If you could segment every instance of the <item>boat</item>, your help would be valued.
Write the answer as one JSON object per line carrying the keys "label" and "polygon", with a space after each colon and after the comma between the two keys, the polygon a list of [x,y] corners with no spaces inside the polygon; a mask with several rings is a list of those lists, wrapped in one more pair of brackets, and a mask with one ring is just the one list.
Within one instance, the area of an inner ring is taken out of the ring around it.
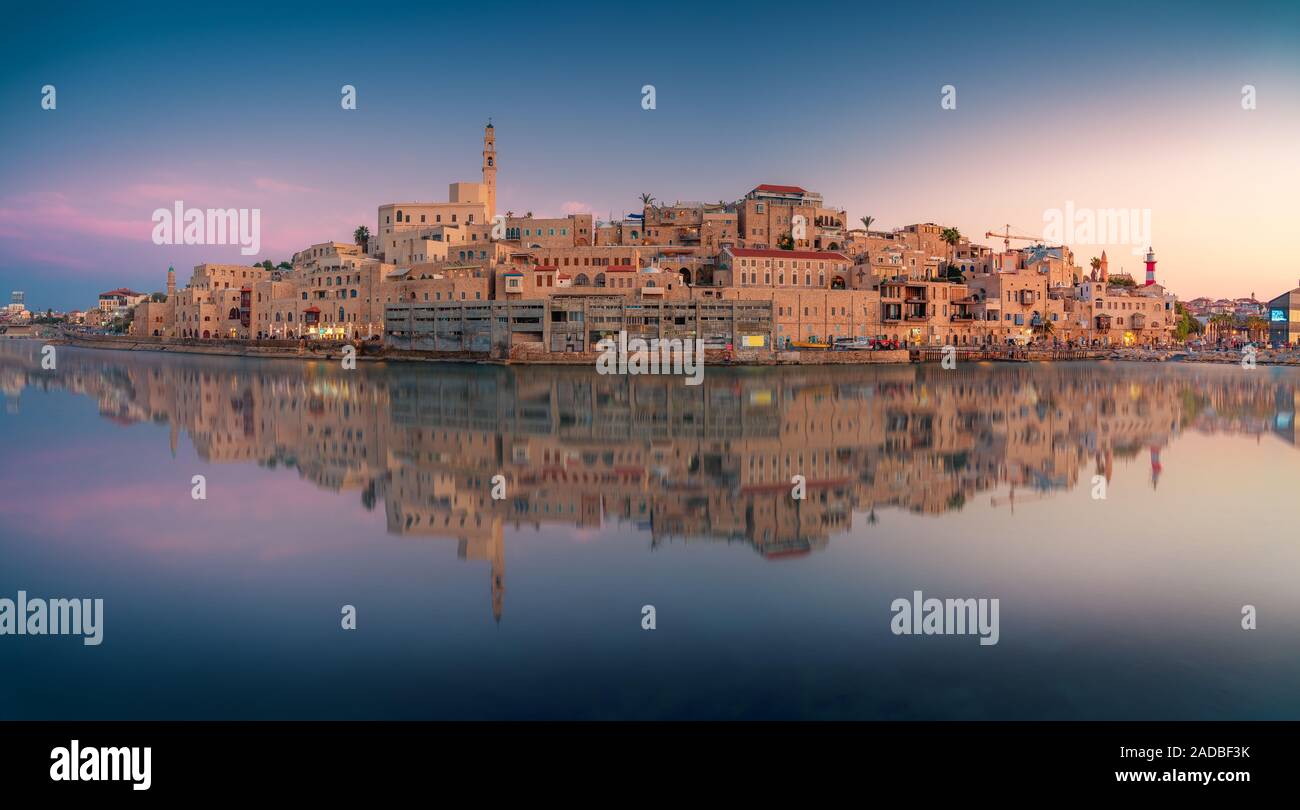
{"label": "boat", "polygon": [[808,340],[792,340],[789,345],[792,349],[809,350],[828,350],[831,344],[828,342],[820,342],[813,338]]}

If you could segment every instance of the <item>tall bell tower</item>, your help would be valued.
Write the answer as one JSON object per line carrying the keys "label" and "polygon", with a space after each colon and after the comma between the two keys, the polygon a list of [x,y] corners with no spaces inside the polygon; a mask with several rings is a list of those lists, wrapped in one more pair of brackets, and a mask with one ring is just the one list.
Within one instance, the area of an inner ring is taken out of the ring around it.
{"label": "tall bell tower", "polygon": [[491,222],[495,218],[496,186],[496,175],[497,171],[494,127],[490,119],[485,128],[483,144],[483,159],[482,168],[483,182],[486,188],[487,221]]}

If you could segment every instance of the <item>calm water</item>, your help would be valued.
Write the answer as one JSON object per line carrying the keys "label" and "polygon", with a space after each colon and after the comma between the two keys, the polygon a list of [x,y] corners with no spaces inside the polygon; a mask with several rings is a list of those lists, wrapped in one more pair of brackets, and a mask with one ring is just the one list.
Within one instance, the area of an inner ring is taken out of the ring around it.
{"label": "calm water", "polygon": [[[0,342],[0,595],[104,597],[104,644],[85,648],[77,638],[0,636],[0,717],[36,718],[1300,718],[1299,457],[1295,429],[1300,370],[1187,365],[1023,364],[807,370],[711,369],[698,389],[669,378],[602,378],[591,370],[455,366],[367,367],[59,349],[57,371],[42,371],[35,343]],[[974,636],[893,636],[890,603],[917,590],[932,596],[1000,599],[1000,643],[981,647]],[[810,482],[807,499],[791,501],[788,482],[798,472]],[[340,629],[342,605],[357,606],[358,630]],[[1240,629],[1244,604],[1258,608],[1258,630]],[[657,607],[657,630],[641,630],[641,606]],[[509,481],[506,501],[489,498],[495,474]],[[207,476],[207,500],[190,498],[195,474]],[[1108,481],[1106,500],[1092,499],[1096,475]]]}

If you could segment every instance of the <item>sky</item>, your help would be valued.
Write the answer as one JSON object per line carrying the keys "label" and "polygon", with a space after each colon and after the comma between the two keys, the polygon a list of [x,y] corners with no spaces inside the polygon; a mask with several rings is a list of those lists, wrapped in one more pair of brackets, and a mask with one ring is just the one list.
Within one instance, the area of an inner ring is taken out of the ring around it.
{"label": "sky", "polygon": [[[589,210],[600,219],[639,210],[643,191],[661,200],[734,201],[759,183],[794,184],[820,193],[854,223],[870,214],[875,229],[938,221],[999,249],[984,233],[1004,228],[1034,237],[1065,211],[1124,210],[1149,213],[1150,233],[1127,239],[1067,232],[1081,266],[1106,249],[1111,271],[1141,272],[1146,243],[1156,248],[1159,280],[1185,299],[1203,295],[1272,297],[1300,283],[1293,245],[1300,181],[1300,4],[1102,3],[1053,9],[1038,3],[893,5],[687,4],[668,1],[653,6],[514,3],[437,6],[224,3],[207,9],[141,2],[126,9],[27,4],[9,11],[0,41],[0,294],[24,289],[30,309],[85,309],[101,291],[124,286],[147,292],[163,289],[169,264],[182,285],[198,262],[282,261],[314,242],[348,240],[361,223],[376,230],[377,206],[389,201],[445,200],[451,181],[479,181],[482,128],[490,117],[498,133],[498,209],[552,216]],[[260,209],[261,252],[242,257],[237,246],[155,245],[152,214],[179,201],[187,207]],[[340,106],[343,85],[356,87],[357,109]],[[642,109],[644,85],[655,86],[655,109]],[[46,85],[55,87],[55,110],[41,108]],[[955,108],[943,109],[945,84],[955,89]],[[1245,85],[1254,87],[1254,109],[1244,109]]]}

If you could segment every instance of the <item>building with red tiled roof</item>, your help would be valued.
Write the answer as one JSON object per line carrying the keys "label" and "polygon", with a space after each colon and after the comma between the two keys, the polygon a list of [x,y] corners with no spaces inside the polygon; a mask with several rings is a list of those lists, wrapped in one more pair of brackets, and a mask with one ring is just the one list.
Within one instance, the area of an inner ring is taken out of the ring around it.
{"label": "building with red tiled roof", "polygon": [[849,272],[853,262],[845,255],[834,251],[809,251],[726,247],[720,255],[714,279],[717,286],[754,287],[785,289],[847,289],[851,284]]}
{"label": "building with red tiled roof", "polygon": [[736,203],[737,231],[740,247],[763,249],[786,248],[836,251],[843,249],[847,243],[846,212],[840,209],[826,208],[821,195],[798,186],[763,183],[757,186]]}
{"label": "building with red tiled roof", "polygon": [[796,186],[769,184],[760,184],[752,191],[759,192],[764,192],[782,194],[791,194],[804,195],[809,193],[801,187]]}
{"label": "building with red tiled roof", "polygon": [[125,288],[118,288],[98,295],[98,308],[101,312],[110,313],[128,310],[147,298],[147,294],[141,293]]}

